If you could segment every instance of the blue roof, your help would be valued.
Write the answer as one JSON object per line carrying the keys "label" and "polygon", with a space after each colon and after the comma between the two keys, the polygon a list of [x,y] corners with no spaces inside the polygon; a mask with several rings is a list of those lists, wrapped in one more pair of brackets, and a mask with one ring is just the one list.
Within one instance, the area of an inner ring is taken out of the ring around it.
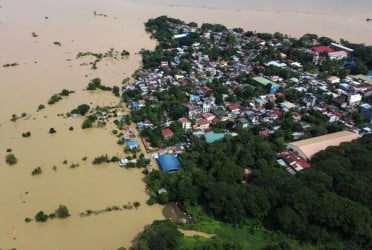
{"label": "blue roof", "polygon": [[128,142],[127,140],[127,146],[130,147],[134,147],[138,146],[138,142],[136,141],[129,140]]}
{"label": "blue roof", "polygon": [[222,140],[224,138],[225,134],[226,133],[217,133],[211,132],[205,135],[206,141],[208,143],[212,143],[216,141]]}
{"label": "blue roof", "polygon": [[261,103],[265,101],[261,98],[257,98],[256,101],[257,103]]}
{"label": "blue roof", "polygon": [[196,95],[192,95],[192,100],[195,101],[200,101],[200,96]]}
{"label": "blue roof", "polygon": [[168,154],[164,154],[158,158],[158,162],[163,172],[171,172],[176,171],[178,170],[180,166],[180,162],[179,161],[175,155]]}
{"label": "blue roof", "polygon": [[139,109],[139,103],[137,102],[133,102],[132,104],[133,108],[137,109],[138,107]]}

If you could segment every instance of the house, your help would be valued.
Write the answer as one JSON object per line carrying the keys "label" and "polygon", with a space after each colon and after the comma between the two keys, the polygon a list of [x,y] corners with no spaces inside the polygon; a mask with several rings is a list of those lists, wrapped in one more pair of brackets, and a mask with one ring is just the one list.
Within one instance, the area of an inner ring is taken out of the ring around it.
{"label": "house", "polygon": [[224,138],[225,134],[226,133],[218,133],[210,132],[205,135],[206,141],[207,143],[211,143],[222,140]]}
{"label": "house", "polygon": [[206,119],[200,119],[196,121],[194,127],[192,128],[197,129],[208,129],[210,125],[210,122]]}
{"label": "house", "polygon": [[180,167],[180,163],[178,159],[175,155],[169,154],[166,154],[159,156],[157,160],[160,166],[160,167],[163,172],[173,172],[178,171],[179,167]]}
{"label": "house", "polygon": [[311,49],[312,53],[317,54],[332,52],[334,52],[334,50],[329,46],[318,46],[316,47],[315,47]]}
{"label": "house", "polygon": [[298,155],[292,151],[284,151],[279,154],[279,158],[283,160],[287,165],[297,172],[302,171],[300,170],[306,169],[310,167],[310,164],[303,158]]}
{"label": "house", "polygon": [[163,68],[169,68],[169,64],[168,61],[161,61],[161,63],[160,67]]}
{"label": "house", "polygon": [[165,139],[168,139],[172,137],[174,133],[173,132],[170,128],[163,128],[161,131],[162,134]]}
{"label": "house", "polygon": [[184,118],[180,118],[178,121],[182,124],[182,128],[185,130],[188,130],[192,128],[191,126],[191,122],[186,118],[182,117]]}
{"label": "house", "polygon": [[203,102],[203,104],[202,108],[204,113],[209,112],[210,112],[212,104],[213,103],[209,100],[207,100]]}
{"label": "house", "polygon": [[327,79],[328,83],[333,84],[340,83],[340,78],[336,76],[332,76],[328,78]]}
{"label": "house", "polygon": [[130,140],[126,142],[128,148],[131,150],[138,148],[139,146],[138,142],[133,140]]}
{"label": "house", "polygon": [[341,108],[345,108],[347,107],[347,103],[346,96],[342,95],[340,96],[338,96],[332,99],[332,102],[337,105],[337,106]]}
{"label": "house", "polygon": [[229,110],[232,112],[236,113],[240,112],[240,108],[239,107],[237,104],[230,104],[229,106]]}
{"label": "house", "polygon": [[145,107],[145,100],[141,99],[142,100],[138,100],[138,108],[142,108]]}
{"label": "house", "polygon": [[248,120],[245,118],[242,118],[238,119],[239,126],[240,124],[243,128],[247,128],[249,124]]}
{"label": "house", "polygon": [[291,109],[292,109],[296,108],[296,104],[286,101],[284,103],[283,101],[280,105],[282,109],[286,112],[290,110]]}
{"label": "house", "polygon": [[209,122],[213,121],[214,117],[215,119],[216,117],[214,114],[210,113],[202,113],[202,116],[205,120],[206,118]]}
{"label": "house", "polygon": [[328,52],[328,56],[330,60],[340,60],[344,59],[348,57],[348,53],[344,51],[336,51],[334,52]]}
{"label": "house", "polygon": [[358,103],[362,100],[362,95],[360,94],[352,94],[348,95],[348,96],[347,100],[350,106],[351,105]]}
{"label": "house", "polygon": [[313,107],[315,104],[317,99],[315,95],[311,93],[306,93],[305,96],[304,100],[306,104],[307,107]]}
{"label": "house", "polygon": [[365,104],[360,105],[360,111],[362,116],[367,119],[372,119],[372,106],[369,104],[365,103]]}

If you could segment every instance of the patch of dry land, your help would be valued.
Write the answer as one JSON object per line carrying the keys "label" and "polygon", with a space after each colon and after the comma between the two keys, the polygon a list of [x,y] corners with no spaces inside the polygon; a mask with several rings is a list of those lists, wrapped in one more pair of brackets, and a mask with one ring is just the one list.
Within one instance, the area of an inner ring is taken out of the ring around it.
{"label": "patch of dry land", "polygon": [[[112,118],[104,128],[81,129],[83,117],[67,118],[65,114],[81,104],[87,104],[92,108],[99,106],[114,106],[121,112],[120,100],[108,92],[84,90],[89,81],[97,76],[105,86],[120,86],[123,79],[130,77],[139,66],[140,56],[135,53],[144,48],[151,49],[156,45],[144,31],[143,23],[149,18],[164,14],[189,21],[222,23],[230,27],[241,27],[247,29],[268,32],[278,31],[296,36],[311,32],[336,38],[342,37],[353,41],[370,43],[371,25],[364,21],[371,3],[360,1],[360,10],[343,7],[339,0],[336,5],[326,3],[327,8],[311,7],[290,1],[280,1],[280,6],[273,1],[216,1],[180,1],[70,0],[61,1],[53,0],[0,0],[0,81],[1,85],[0,98],[0,211],[0,249],[52,250],[57,249],[116,249],[121,246],[129,247],[139,232],[154,220],[163,218],[161,206],[146,206],[147,197],[141,169],[120,169],[116,163],[96,165],[91,163],[94,158],[103,154],[124,157],[123,147],[117,144],[117,138],[111,133],[114,127]],[[33,218],[38,211],[52,213],[61,204],[68,206],[71,216],[65,219],[56,219],[41,223],[23,221],[27,217]],[[96,63],[97,70],[92,68],[95,56],[76,57],[79,52],[105,53],[112,48],[120,53],[124,49],[130,52],[129,57],[106,57]],[[114,206],[122,206],[136,201],[141,202],[139,208],[125,209],[84,217],[78,215],[87,210],[97,211]],[[75,92],[52,105],[46,104],[53,94],[60,93],[64,88]],[[5,163],[5,156],[10,153],[14,154],[19,161],[11,166]],[[32,171],[40,165],[43,174],[31,175]],[[57,132],[50,135],[49,128],[54,128]],[[44,109],[37,111],[39,104],[45,105]],[[21,118],[11,121],[13,114]],[[29,138],[21,135],[30,131]]]}

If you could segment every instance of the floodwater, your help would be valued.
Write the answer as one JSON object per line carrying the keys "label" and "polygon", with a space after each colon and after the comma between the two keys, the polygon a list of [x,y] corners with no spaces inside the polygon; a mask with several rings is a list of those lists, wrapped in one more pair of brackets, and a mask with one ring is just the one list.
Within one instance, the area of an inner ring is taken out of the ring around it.
{"label": "floodwater", "polygon": [[[116,144],[117,139],[112,135],[113,123],[108,124],[106,128],[80,129],[82,118],[65,118],[57,114],[64,114],[84,102],[92,107],[120,105],[118,100],[108,93],[83,91],[91,78],[100,77],[104,85],[120,85],[123,79],[130,76],[140,66],[140,56],[136,53],[143,48],[152,49],[156,44],[144,31],[143,23],[149,18],[165,14],[189,21],[222,23],[230,27],[240,27],[251,30],[270,32],[280,31],[296,37],[309,32],[358,42],[371,43],[372,25],[364,21],[371,9],[371,4],[361,1],[355,7],[348,2],[344,8],[318,7],[301,5],[298,0],[294,6],[291,1],[280,1],[280,6],[274,1],[204,1],[152,0],[109,0],[105,1],[93,0],[0,0],[0,64],[19,63],[16,67],[0,68],[0,249],[52,250],[57,249],[116,249],[121,246],[129,247],[143,228],[154,220],[163,218],[163,206],[146,206],[147,197],[142,171],[135,169],[122,169],[115,164],[91,165],[93,158],[103,154],[124,156],[123,147]],[[97,64],[98,70],[92,70],[89,65],[81,65],[90,62],[92,58],[75,59],[78,52],[104,53],[111,48],[120,51],[124,49],[132,54],[126,59],[105,59]],[[46,223],[24,222],[25,217],[33,217],[40,209],[51,214],[61,203],[68,207],[72,216],[63,220],[55,219]],[[142,205],[137,209],[109,212],[82,218],[78,214],[88,209],[100,210],[110,206],[120,206],[138,200]],[[63,89],[75,90],[75,93],[53,105],[47,105],[48,98]],[[8,148],[18,157],[18,163],[13,166],[6,165],[4,159]],[[40,176],[31,176],[31,171],[38,166],[44,170]],[[24,112],[27,116],[14,122],[10,121],[12,114],[19,116]],[[31,131],[31,137],[23,138],[20,134]],[[47,107],[37,113],[38,104],[43,104]],[[52,135],[47,132],[53,127],[58,132]],[[78,168],[70,169],[71,163],[79,164]],[[94,11],[107,16],[93,16]],[[60,41],[61,47],[52,43]],[[74,127],[74,131],[68,131],[70,126]],[[31,36],[34,31],[38,37]]]}

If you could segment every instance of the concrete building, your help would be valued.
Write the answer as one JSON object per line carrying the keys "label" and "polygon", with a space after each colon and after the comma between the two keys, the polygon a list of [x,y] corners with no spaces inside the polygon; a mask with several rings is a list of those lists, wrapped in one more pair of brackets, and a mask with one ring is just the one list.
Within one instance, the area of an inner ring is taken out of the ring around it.
{"label": "concrete building", "polygon": [[343,131],[321,136],[303,140],[290,143],[287,146],[288,149],[293,151],[297,153],[301,157],[307,160],[311,159],[312,156],[320,151],[325,149],[330,146],[337,146],[344,142],[349,142],[356,139],[360,137],[358,134],[348,131]]}
{"label": "concrete building", "polygon": [[255,77],[252,79],[261,85],[261,86],[265,87],[269,85],[271,85],[269,92],[272,93],[274,93],[278,91],[281,87],[280,85],[269,80],[263,77]]}
{"label": "concrete building", "polygon": [[162,171],[167,172],[173,172],[178,171],[179,167],[180,167],[180,163],[178,159],[175,155],[167,154],[163,154],[165,155],[161,155],[157,160],[159,164]]}

